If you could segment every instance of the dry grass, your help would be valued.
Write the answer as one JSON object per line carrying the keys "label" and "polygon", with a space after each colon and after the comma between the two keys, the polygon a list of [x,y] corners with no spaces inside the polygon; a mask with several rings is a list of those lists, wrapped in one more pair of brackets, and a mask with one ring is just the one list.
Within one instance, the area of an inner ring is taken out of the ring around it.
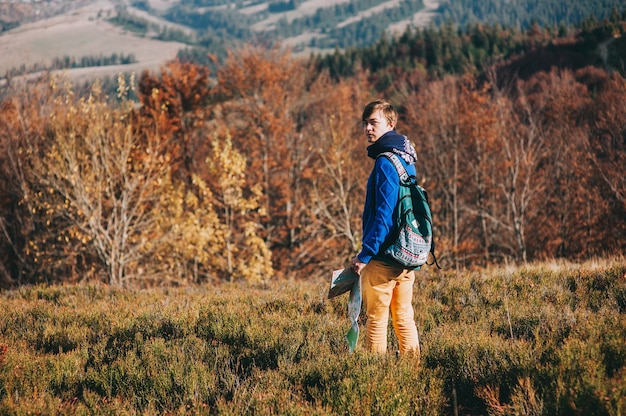
{"label": "dry grass", "polygon": [[158,11],[166,10],[174,5],[180,3],[180,0],[149,0],[150,7]]}
{"label": "dry grass", "polygon": [[[98,0],[89,5],[66,14],[23,25],[0,36],[0,74],[4,74],[7,70],[25,65],[30,68],[35,64],[47,65],[56,57],[70,56],[75,57],[120,54],[133,54],[139,63],[132,65],[123,66],[125,72],[139,72],[144,68],[155,70],[162,64],[175,57],[179,49],[185,45],[174,42],[165,42],[136,36],[113,25],[105,20],[110,13],[114,13],[114,2],[110,0]],[[96,68],[67,69],[68,75],[75,78],[109,75],[119,73],[121,68]]]}
{"label": "dry grass", "polygon": [[369,415],[374,414],[423,415],[453,414],[454,397],[461,415],[623,414],[626,409],[626,275],[626,263],[622,258],[579,264],[553,262],[517,268],[496,268],[486,271],[422,273],[415,287],[415,306],[423,344],[421,365],[406,357],[375,357],[360,349],[349,355],[344,337],[349,325],[346,315],[346,296],[326,301],[327,282],[275,282],[267,286],[233,285],[130,291],[101,286],[34,286],[0,293],[0,301],[6,311],[0,318],[0,414],[199,414]]}

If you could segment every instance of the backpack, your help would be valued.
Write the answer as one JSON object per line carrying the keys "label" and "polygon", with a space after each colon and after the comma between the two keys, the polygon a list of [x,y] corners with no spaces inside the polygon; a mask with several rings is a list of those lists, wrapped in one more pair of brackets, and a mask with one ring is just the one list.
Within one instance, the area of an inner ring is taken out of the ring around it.
{"label": "backpack", "polygon": [[[435,246],[433,239],[432,215],[426,190],[417,184],[415,177],[409,175],[404,166],[397,155],[390,152],[385,152],[380,155],[387,157],[395,167],[400,179],[400,184],[398,200],[396,207],[396,224],[397,234],[390,244],[385,248],[384,253],[406,269],[419,269],[424,264],[435,264],[441,269],[434,254]],[[430,253],[433,257],[433,263],[427,263]]]}

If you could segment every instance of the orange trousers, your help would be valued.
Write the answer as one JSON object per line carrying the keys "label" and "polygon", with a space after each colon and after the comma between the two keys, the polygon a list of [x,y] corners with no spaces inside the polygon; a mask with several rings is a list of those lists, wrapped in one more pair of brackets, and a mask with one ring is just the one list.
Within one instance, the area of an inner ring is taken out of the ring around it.
{"label": "orange trousers", "polygon": [[399,346],[400,354],[411,352],[419,355],[420,351],[417,329],[414,319],[414,312],[412,304],[413,286],[415,279],[415,272],[413,271],[387,265],[379,261],[372,260],[361,270],[363,299],[367,316],[365,340],[366,348],[371,351],[383,354],[387,352],[387,335],[390,310],[394,330]]}

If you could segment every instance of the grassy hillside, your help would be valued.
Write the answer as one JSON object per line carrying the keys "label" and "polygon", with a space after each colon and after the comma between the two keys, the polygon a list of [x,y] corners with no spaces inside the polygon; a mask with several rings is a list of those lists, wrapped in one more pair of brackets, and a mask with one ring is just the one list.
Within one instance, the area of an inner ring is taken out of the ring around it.
{"label": "grassy hillside", "polygon": [[4,78],[5,74],[12,69],[28,73],[40,69],[49,69],[53,59],[68,56],[73,58],[107,56],[114,54],[133,54],[137,60],[135,64],[67,70],[75,79],[86,79],[101,76],[114,75],[121,71],[139,73],[143,68],[157,70],[165,61],[175,58],[177,53],[184,45],[179,42],[166,42],[146,36],[138,36],[109,22],[106,17],[114,14],[114,2],[106,0],[99,0],[87,5],[54,16],[24,24],[0,35],[0,73],[0,79]]}
{"label": "grassy hillside", "polygon": [[540,264],[514,269],[501,268],[480,272],[419,272],[414,303],[423,352],[420,364],[406,357],[375,357],[359,349],[350,356],[344,338],[349,325],[346,315],[346,296],[327,301],[328,282],[282,282],[263,286],[228,285],[135,291],[118,290],[104,286],[35,286],[0,292],[4,313],[0,315],[0,414],[8,414],[290,414],[356,414],[435,415],[459,413],[464,415],[551,414],[617,415],[626,411],[626,261],[622,258],[583,264]]}

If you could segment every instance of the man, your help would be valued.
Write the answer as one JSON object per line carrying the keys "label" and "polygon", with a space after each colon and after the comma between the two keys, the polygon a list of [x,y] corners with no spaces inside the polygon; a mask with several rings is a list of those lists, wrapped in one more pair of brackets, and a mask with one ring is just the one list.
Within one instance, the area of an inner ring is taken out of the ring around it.
{"label": "man", "polygon": [[367,312],[365,347],[369,350],[383,354],[387,352],[387,330],[390,310],[392,317],[394,331],[398,340],[400,353],[411,353],[419,354],[419,343],[412,302],[413,285],[415,278],[415,271],[404,269],[384,254],[384,250],[393,238],[396,229],[393,214],[397,202],[400,183],[399,176],[393,164],[385,157],[377,157],[384,152],[392,152],[399,156],[409,175],[415,175],[416,151],[405,136],[399,134],[395,131],[398,116],[397,112],[392,105],[384,101],[375,101],[368,104],[363,110],[362,121],[365,133],[370,144],[367,148],[368,156],[375,160],[374,166],[367,183],[365,204],[362,219],[363,234],[361,251],[351,262],[352,269],[361,275],[364,306]]}

